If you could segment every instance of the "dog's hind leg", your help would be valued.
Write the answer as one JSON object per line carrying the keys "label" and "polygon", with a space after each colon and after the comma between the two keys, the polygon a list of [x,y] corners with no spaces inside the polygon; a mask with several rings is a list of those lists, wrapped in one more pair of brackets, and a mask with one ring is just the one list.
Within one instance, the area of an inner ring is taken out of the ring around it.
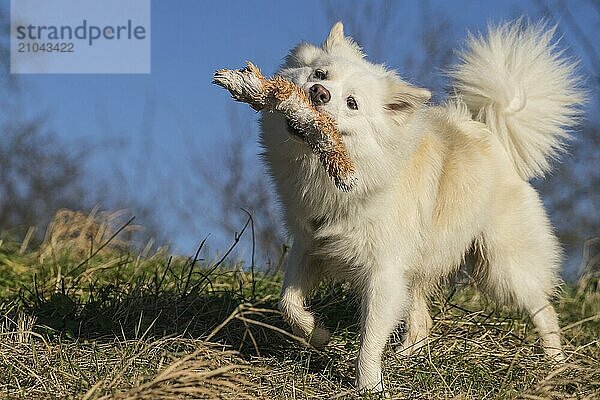
{"label": "dog's hind leg", "polygon": [[293,331],[296,335],[307,339],[315,348],[322,348],[328,343],[330,336],[330,332],[322,326],[316,324],[314,315],[306,308],[306,300],[312,290],[321,282],[322,276],[322,272],[321,267],[312,261],[310,256],[307,255],[303,247],[298,244],[294,244],[285,271],[284,280],[279,302],[279,306],[284,318],[291,326]]}
{"label": "dog's hind leg", "polygon": [[419,291],[412,294],[412,300],[411,309],[406,322],[407,328],[407,332],[405,340],[397,351],[399,355],[409,356],[417,353],[422,347],[428,343],[428,336],[432,325],[432,321],[427,304],[427,300],[425,295]]}
{"label": "dog's hind leg", "polygon": [[475,270],[476,276],[487,291],[500,301],[513,303],[528,312],[542,340],[545,353],[557,361],[565,359],[561,349],[560,332],[557,315],[550,301],[559,281],[558,272],[561,256],[559,245],[537,194],[526,182],[523,186],[515,188],[501,200],[502,212],[495,212],[482,237],[481,259]]}

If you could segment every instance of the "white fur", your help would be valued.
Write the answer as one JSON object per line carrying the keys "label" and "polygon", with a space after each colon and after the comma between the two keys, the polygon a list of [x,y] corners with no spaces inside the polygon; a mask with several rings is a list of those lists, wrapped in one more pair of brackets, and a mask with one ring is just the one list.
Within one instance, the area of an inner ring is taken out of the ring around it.
{"label": "white fur", "polygon": [[[357,387],[361,390],[383,390],[381,358],[388,337],[402,319],[408,322],[408,335],[401,352],[408,354],[425,343],[431,323],[426,299],[439,283],[458,268],[466,252],[474,248],[477,260],[476,275],[482,287],[500,301],[508,301],[529,312],[542,338],[546,352],[557,359],[562,356],[558,321],[549,299],[557,284],[561,252],[537,193],[522,176],[547,168],[546,158],[559,142],[539,139],[539,133],[561,138],[562,126],[572,123],[573,108],[579,99],[569,65],[552,55],[548,35],[537,28],[505,27],[491,31],[496,63],[509,56],[515,65],[526,65],[528,70],[549,72],[556,93],[550,98],[540,98],[547,85],[546,77],[535,78],[524,71],[513,76],[511,70],[498,66],[495,75],[481,62],[485,39],[472,40],[473,51],[455,70],[459,95],[466,97],[466,105],[458,98],[443,106],[425,105],[431,93],[402,81],[395,73],[365,60],[358,46],[343,34],[342,24],[337,23],[321,47],[303,43],[291,51],[279,73],[307,90],[318,82],[331,92],[331,100],[320,108],[334,117],[356,169],[358,185],[350,194],[336,190],[316,157],[304,143],[291,139],[282,116],[265,112],[262,117],[261,143],[264,147],[264,158],[279,195],[287,227],[294,241],[284,280],[280,303],[282,312],[295,331],[307,337],[316,346],[326,345],[330,333],[317,323],[304,302],[325,275],[351,281],[361,294],[361,344],[357,362]],[[513,108],[513,99],[499,108],[500,99],[517,92],[527,97],[526,106]],[[485,107],[488,126],[470,117]],[[347,108],[346,99],[350,94],[358,101],[358,111]],[[319,82],[313,72],[319,68],[327,71],[328,79]],[[522,157],[513,151],[516,141],[531,157]],[[522,40],[529,53],[518,50]],[[483,79],[470,85],[476,75]],[[499,125],[510,126],[507,133]]]}
{"label": "white fur", "polygon": [[551,168],[550,161],[563,148],[564,140],[569,138],[569,133],[564,129],[576,123],[584,97],[579,87],[579,78],[574,74],[575,63],[562,57],[552,42],[555,28],[547,30],[545,24],[526,25],[519,21],[511,24],[505,24],[497,27],[491,26],[487,37],[469,35],[468,49],[460,54],[461,62],[449,72],[455,79],[455,88],[480,121],[487,123],[509,151],[516,169],[524,179],[541,176]]}

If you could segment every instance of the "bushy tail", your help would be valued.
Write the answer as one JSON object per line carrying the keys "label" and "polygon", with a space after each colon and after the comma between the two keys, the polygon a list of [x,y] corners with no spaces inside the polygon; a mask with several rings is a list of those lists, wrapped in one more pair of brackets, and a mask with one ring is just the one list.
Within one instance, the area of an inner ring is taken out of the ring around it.
{"label": "bushy tail", "polygon": [[490,26],[487,37],[470,35],[467,48],[459,54],[460,62],[450,72],[455,90],[478,120],[487,124],[491,131],[499,137],[511,158],[518,173],[525,179],[542,176],[551,169],[550,161],[559,154],[569,136],[568,129],[577,123],[585,95],[580,85],[580,79],[575,73],[577,63],[562,57],[553,40],[555,28],[548,29],[544,23],[533,25],[518,21],[498,26]]}

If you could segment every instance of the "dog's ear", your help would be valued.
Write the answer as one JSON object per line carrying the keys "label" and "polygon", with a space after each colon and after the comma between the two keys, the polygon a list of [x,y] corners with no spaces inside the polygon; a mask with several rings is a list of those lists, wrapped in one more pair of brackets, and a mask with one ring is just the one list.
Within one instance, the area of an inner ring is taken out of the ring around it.
{"label": "dog's ear", "polygon": [[332,27],[327,37],[323,43],[322,47],[325,51],[330,50],[336,46],[343,45],[345,41],[344,30],[343,24],[341,21],[337,21]]}
{"label": "dog's ear", "polygon": [[328,36],[322,44],[322,49],[328,53],[339,52],[343,52],[347,55],[356,56],[360,58],[364,57],[360,47],[353,39],[344,35],[344,30],[342,22],[340,21],[332,26]]}
{"label": "dog's ear", "polygon": [[390,87],[389,98],[384,107],[391,112],[397,114],[404,114],[408,112],[411,112],[419,108],[431,98],[431,92],[424,88],[420,88],[401,81],[398,79],[393,79]]}

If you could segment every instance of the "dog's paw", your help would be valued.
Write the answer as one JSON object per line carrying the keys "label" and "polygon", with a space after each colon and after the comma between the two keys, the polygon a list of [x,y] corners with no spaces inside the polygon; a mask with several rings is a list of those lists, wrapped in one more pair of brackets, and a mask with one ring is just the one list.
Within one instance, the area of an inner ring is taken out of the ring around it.
{"label": "dog's paw", "polygon": [[328,343],[330,339],[331,335],[330,331],[325,328],[320,326],[316,326],[308,337],[308,342],[314,347],[318,349],[323,349]]}
{"label": "dog's paw", "polygon": [[409,336],[395,351],[397,355],[408,357],[413,356],[418,354],[423,347],[429,343],[429,337],[415,338],[411,339]]}
{"label": "dog's paw", "polygon": [[564,353],[561,349],[551,348],[545,348],[544,350],[546,354],[551,360],[553,362],[556,364],[564,364],[566,360],[566,357]]}
{"label": "dog's paw", "polygon": [[381,374],[379,379],[372,382],[365,382],[358,379],[356,384],[359,395],[364,396],[375,396],[375,398],[391,398],[390,394],[387,390],[383,382],[383,377]]}

